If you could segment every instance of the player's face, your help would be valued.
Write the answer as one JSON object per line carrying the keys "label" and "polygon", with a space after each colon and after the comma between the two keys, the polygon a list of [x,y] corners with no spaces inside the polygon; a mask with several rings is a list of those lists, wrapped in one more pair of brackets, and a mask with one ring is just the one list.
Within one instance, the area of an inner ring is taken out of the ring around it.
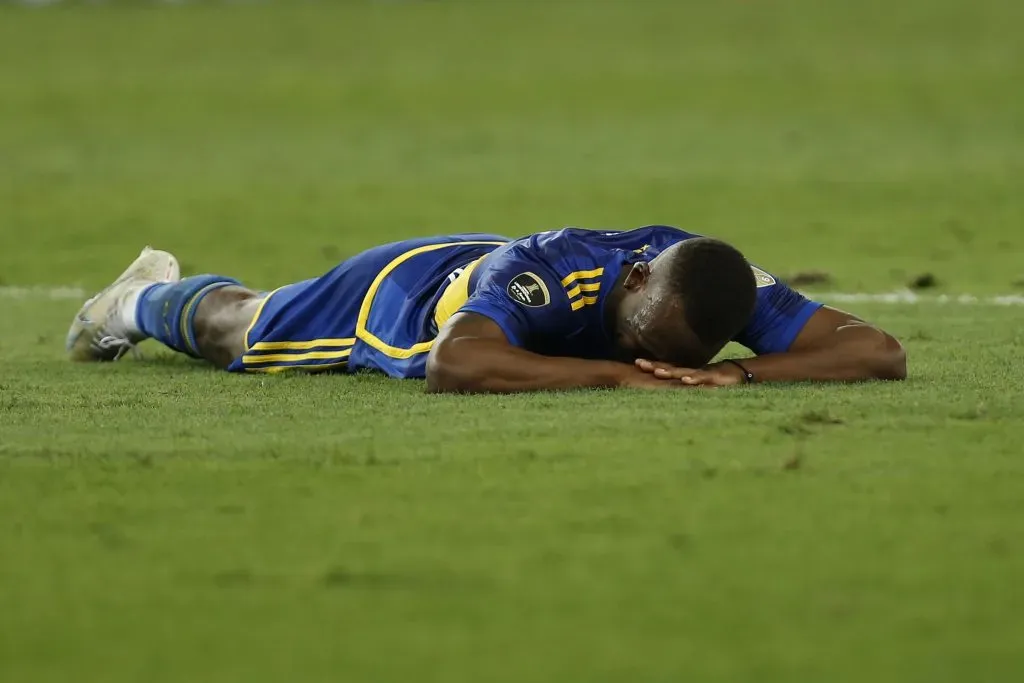
{"label": "player's face", "polygon": [[700,360],[694,352],[694,336],[685,323],[681,305],[661,284],[655,274],[645,277],[643,286],[631,287],[627,282],[626,291],[619,308],[615,336],[616,356],[624,362],[631,362],[638,358],[661,361],[685,366],[691,365]]}

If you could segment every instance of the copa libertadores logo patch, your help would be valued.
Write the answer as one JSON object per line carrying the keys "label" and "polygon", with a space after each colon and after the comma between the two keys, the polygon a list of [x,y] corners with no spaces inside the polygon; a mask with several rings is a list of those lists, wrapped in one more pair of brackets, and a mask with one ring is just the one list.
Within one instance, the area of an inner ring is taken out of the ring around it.
{"label": "copa libertadores logo patch", "polygon": [[548,289],[542,279],[537,275],[531,272],[525,272],[514,277],[507,286],[507,293],[518,302],[529,307],[541,307],[550,303],[550,295]]}
{"label": "copa libertadores logo patch", "polygon": [[756,285],[759,288],[771,286],[777,283],[774,277],[757,267],[751,266],[751,268],[755,277]]}

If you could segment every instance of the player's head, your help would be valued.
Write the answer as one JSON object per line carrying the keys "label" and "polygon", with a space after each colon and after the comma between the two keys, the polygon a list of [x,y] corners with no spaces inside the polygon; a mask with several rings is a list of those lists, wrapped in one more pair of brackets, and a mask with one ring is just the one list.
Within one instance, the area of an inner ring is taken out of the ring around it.
{"label": "player's head", "polygon": [[642,357],[688,367],[700,367],[712,359],[747,323],[754,310],[756,295],[756,283],[750,265],[737,249],[721,241],[709,238],[694,238],[671,246],[648,263],[641,262],[632,266],[622,283],[622,293],[615,315],[616,344],[623,360]]}

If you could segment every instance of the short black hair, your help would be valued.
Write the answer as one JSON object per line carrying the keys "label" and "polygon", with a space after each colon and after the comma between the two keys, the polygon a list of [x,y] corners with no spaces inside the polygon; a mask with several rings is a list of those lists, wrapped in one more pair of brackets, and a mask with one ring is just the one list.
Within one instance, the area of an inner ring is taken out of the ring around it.
{"label": "short black hair", "polygon": [[734,247],[720,240],[702,237],[689,240],[681,244],[670,265],[669,282],[671,289],[679,298],[686,324],[699,341],[700,349],[708,360],[740,331],[748,322],[754,311],[756,300],[756,281],[751,267],[741,252]]}

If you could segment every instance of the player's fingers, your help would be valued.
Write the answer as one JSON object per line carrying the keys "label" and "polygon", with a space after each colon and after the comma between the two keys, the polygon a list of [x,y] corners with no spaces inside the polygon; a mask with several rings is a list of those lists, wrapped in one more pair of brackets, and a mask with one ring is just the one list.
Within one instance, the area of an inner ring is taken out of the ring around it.
{"label": "player's fingers", "polygon": [[634,364],[641,370],[650,373],[660,369],[663,370],[671,370],[675,367],[667,363],[645,359],[637,359]]}
{"label": "player's fingers", "polygon": [[714,384],[713,378],[711,374],[704,371],[695,370],[697,371],[690,371],[681,374],[679,378],[682,384],[690,386],[713,386]]}
{"label": "player's fingers", "polygon": [[694,370],[687,368],[677,368],[669,366],[670,367],[660,367],[655,369],[653,374],[657,377],[664,379],[679,379],[694,372]]}
{"label": "player's fingers", "polygon": [[649,373],[654,371],[657,367],[652,361],[645,359],[636,359],[635,362],[636,367],[645,372]]}

